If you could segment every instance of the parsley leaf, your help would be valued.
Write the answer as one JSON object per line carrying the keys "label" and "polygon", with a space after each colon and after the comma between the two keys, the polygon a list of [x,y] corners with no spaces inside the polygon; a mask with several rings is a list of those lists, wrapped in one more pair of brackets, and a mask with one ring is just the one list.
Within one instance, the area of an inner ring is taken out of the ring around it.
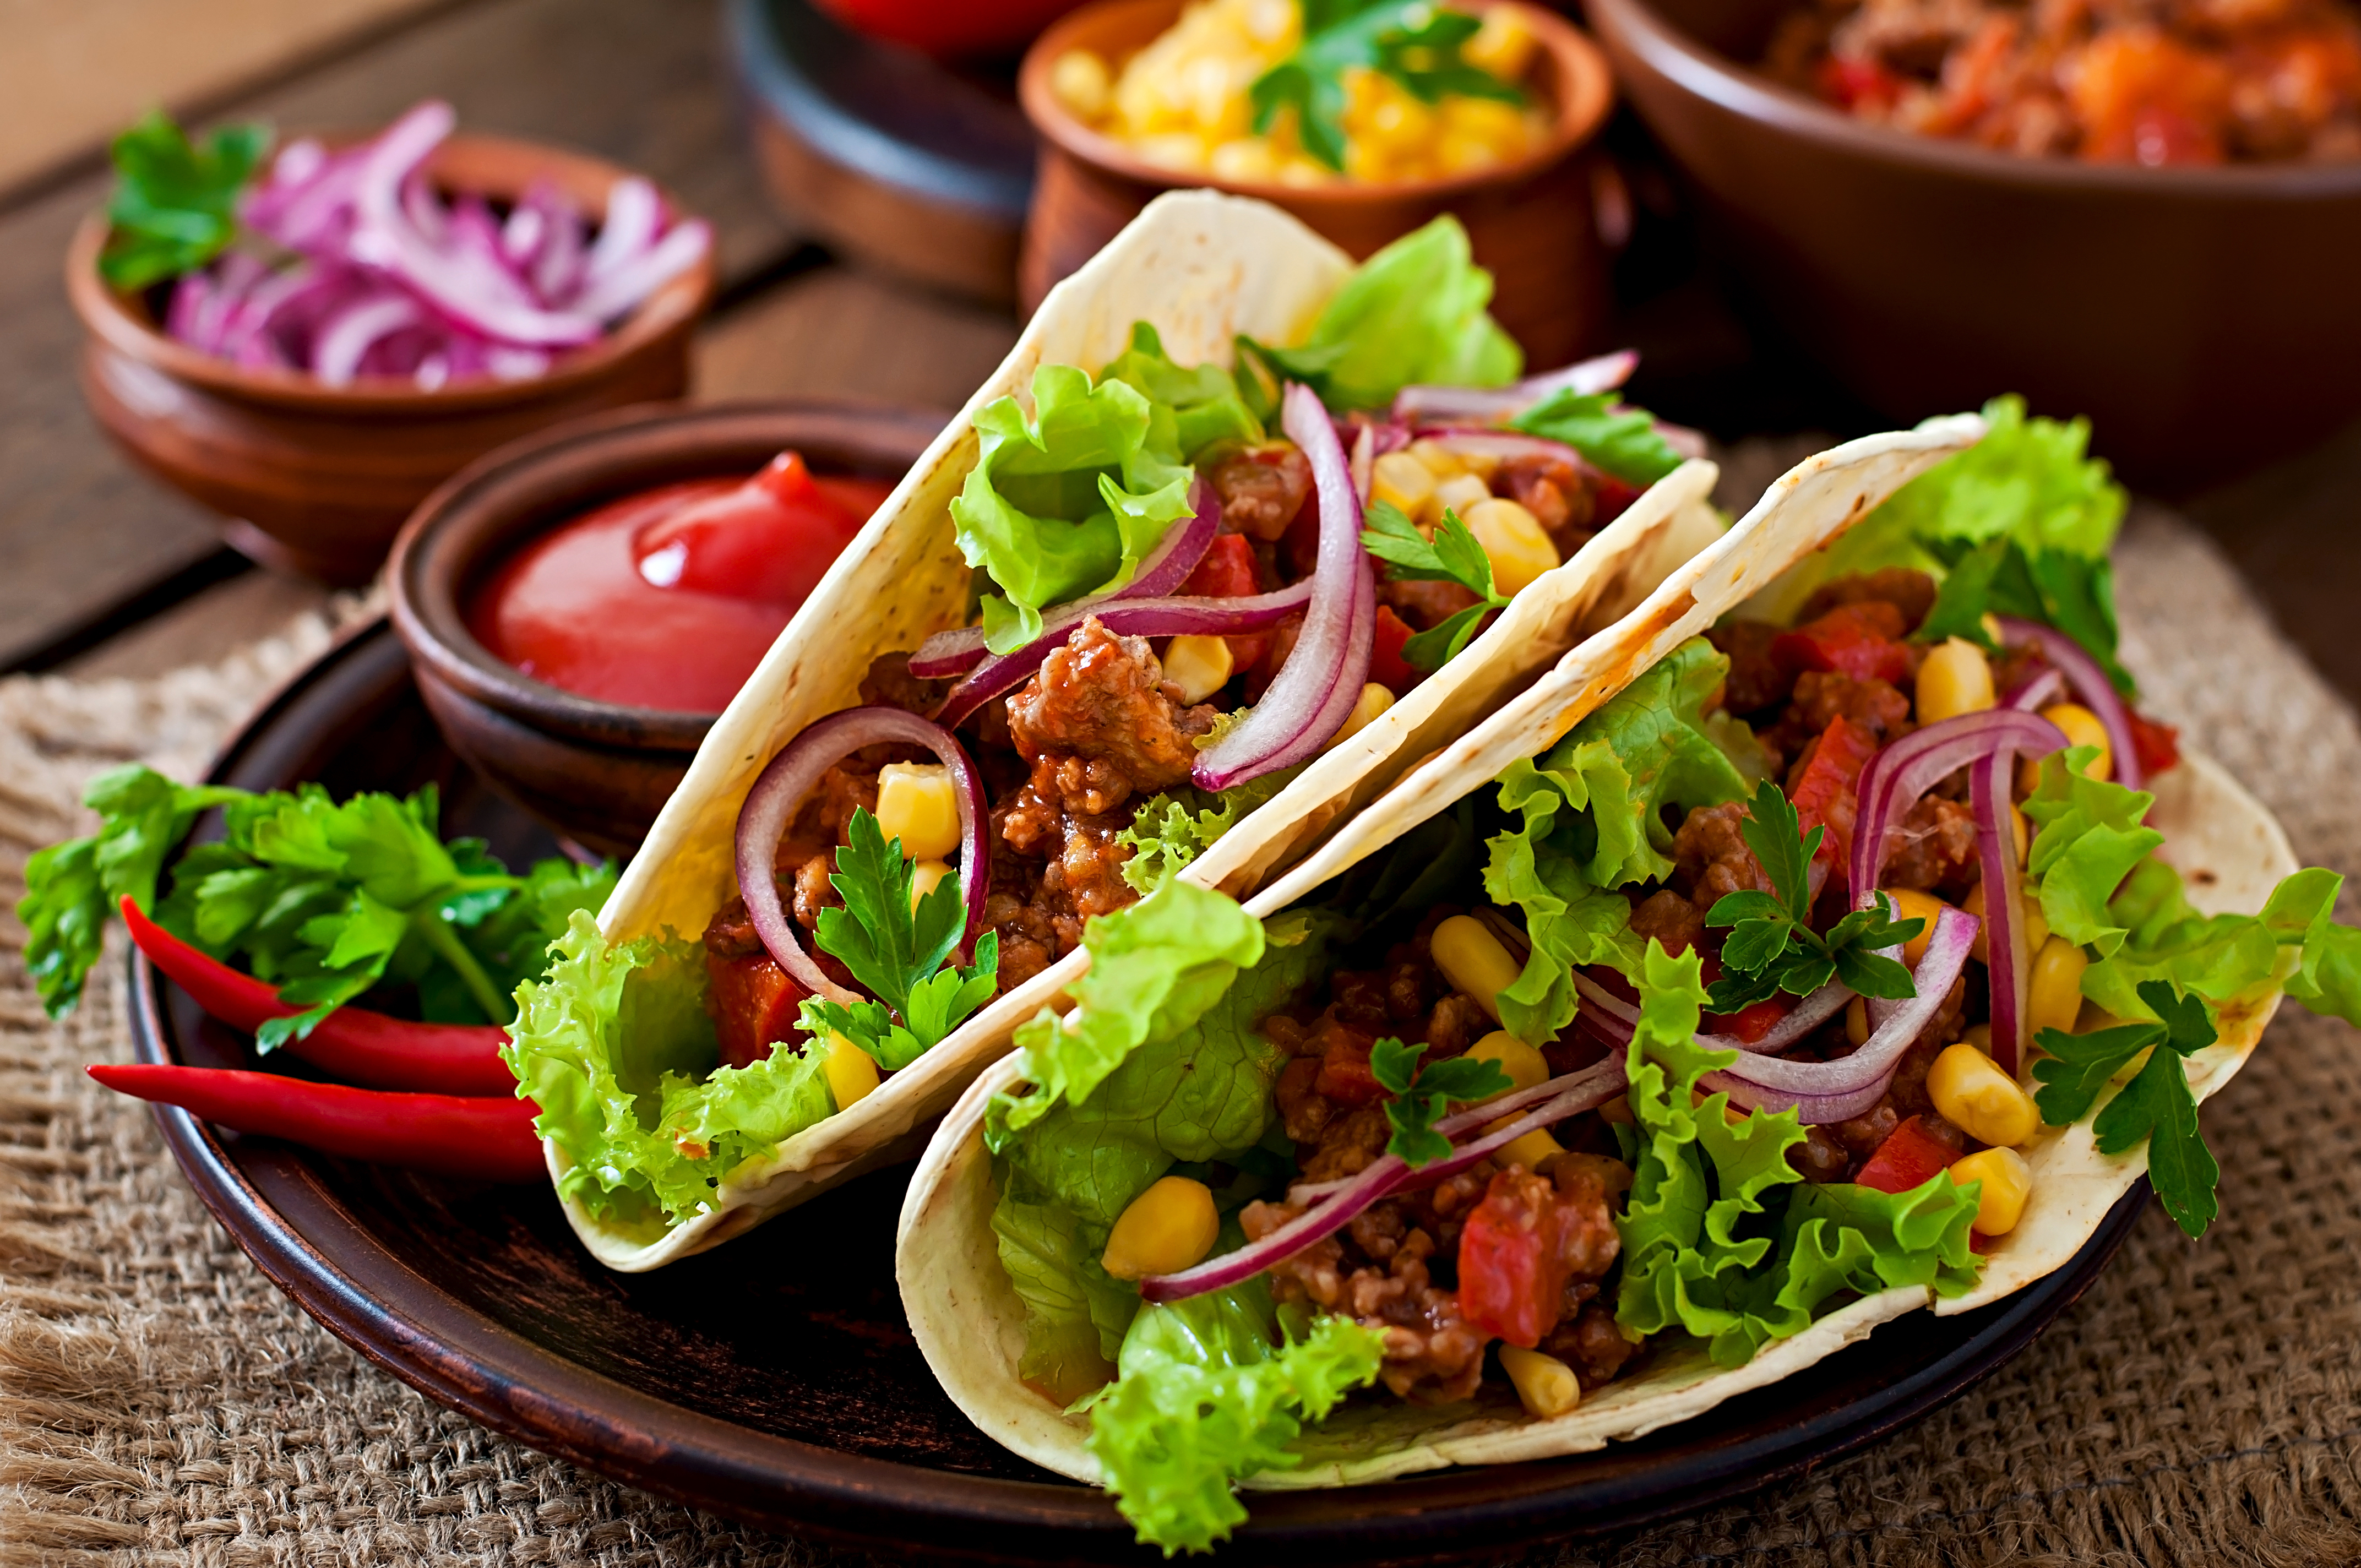
{"label": "parsley leaf", "polygon": [[2046,1124],[2068,1125],[2087,1113],[2103,1089],[2146,1051],[2147,1058],[2119,1092],[2100,1111],[2092,1125],[2100,1153],[2122,1154],[2147,1143],[2150,1179],[2168,1212],[2191,1237],[2201,1236],[2215,1214],[2219,1167],[2203,1143],[2183,1060],[2218,1038],[2201,998],[2181,994],[2165,981],[2141,981],[2136,992],[2160,1021],[2128,1024],[2078,1036],[2045,1028],[2037,1041],[2048,1057],[2034,1064],[2033,1075],[2042,1085],[2034,1097]]}
{"label": "parsley leaf", "polygon": [[829,880],[844,904],[821,910],[818,928],[818,946],[841,962],[875,999],[849,1005],[810,997],[800,1005],[798,1026],[816,1038],[839,1032],[890,1071],[908,1066],[991,999],[996,990],[997,936],[989,930],[978,940],[972,967],[947,966],[966,924],[965,905],[956,878],[946,877],[921,898],[914,899],[915,871],[897,840],[885,840],[875,817],[863,807],[856,807]]}
{"label": "parsley leaf", "polygon": [[1660,433],[1654,416],[1646,411],[1619,403],[1616,392],[1580,394],[1562,388],[1510,421],[1514,428],[1570,445],[1598,468],[1626,482],[1644,488],[1672,473],[1684,461]]}
{"label": "parsley leaf", "polygon": [[1380,500],[1367,509],[1362,541],[1371,554],[1386,562],[1390,581],[1440,581],[1455,583],[1476,596],[1479,602],[1405,640],[1401,656],[1414,667],[1433,674],[1463,651],[1485,616],[1510,604],[1510,598],[1499,592],[1485,548],[1453,510],[1447,508],[1430,539],[1396,506]]}
{"label": "parsley leaf", "polygon": [[1894,920],[1890,901],[1846,914],[1824,938],[1807,924],[1812,898],[1807,871],[1825,837],[1823,826],[1802,833],[1798,813],[1773,780],[1759,783],[1740,831],[1775,889],[1775,896],[1747,889],[1723,895],[1706,915],[1708,927],[1730,928],[1720,956],[1724,972],[1708,992],[1711,1010],[1725,1017],[1784,992],[1806,996],[1836,977],[1861,995],[1902,999],[1916,993],[1909,970],[1878,950],[1915,938],[1926,927],[1923,919]]}
{"label": "parsley leaf", "polygon": [[2019,539],[2003,535],[1972,546],[1958,542],[1938,542],[1930,547],[1947,561],[1948,571],[1930,612],[1913,637],[1931,643],[1956,635],[1993,652],[1997,645],[1982,622],[1987,612],[2053,626],[2071,637],[2103,666],[2112,683],[2127,696],[2136,692],[2131,678],[2113,656],[2117,639],[2110,562],[2103,556],[2092,560],[2059,549],[2029,553]]}
{"label": "parsley leaf", "polygon": [[1450,1140],[1433,1130],[1433,1124],[1444,1115],[1451,1102],[1473,1103],[1510,1091],[1514,1084],[1497,1062],[1463,1056],[1442,1059],[1420,1069],[1417,1063],[1426,1045],[1406,1046],[1400,1038],[1387,1037],[1375,1042],[1370,1057],[1373,1077],[1393,1095],[1385,1107],[1394,1131],[1386,1149],[1416,1168],[1449,1156]]}
{"label": "parsley leaf", "polygon": [[99,265],[105,280],[117,290],[134,291],[197,269],[228,247],[237,235],[236,199],[256,170],[271,139],[269,128],[258,124],[233,125],[215,130],[199,147],[159,110],[155,109],[116,137],[110,149],[118,178],[107,209],[112,229]]}
{"label": "parsley leaf", "polygon": [[1249,88],[1253,130],[1266,135],[1283,106],[1295,108],[1298,137],[1307,153],[1332,170],[1344,170],[1346,150],[1342,117],[1346,104],[1344,74],[1355,66],[1373,70],[1392,78],[1422,102],[1432,104],[1449,93],[1521,104],[1524,96],[1516,87],[1466,61],[1460,51],[1482,25],[1475,16],[1417,0],[1304,0],[1302,40],[1294,55],[1258,76]]}

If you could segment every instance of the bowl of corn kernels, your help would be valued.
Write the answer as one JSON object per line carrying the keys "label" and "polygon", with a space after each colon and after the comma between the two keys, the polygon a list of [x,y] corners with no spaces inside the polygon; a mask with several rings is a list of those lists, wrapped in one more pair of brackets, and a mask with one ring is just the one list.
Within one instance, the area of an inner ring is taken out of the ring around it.
{"label": "bowl of corn kernels", "polygon": [[1601,236],[1605,170],[1592,145],[1614,101],[1602,53],[1562,16],[1520,0],[1093,0],[1055,24],[1027,50],[1019,77],[1019,98],[1043,145],[1020,260],[1019,291],[1027,311],[1164,190],[1202,186],[1261,198],[1287,209],[1358,258],[1449,211],[1467,227],[1476,258],[1496,279],[1492,312],[1537,364],[1562,363],[1591,346],[1603,323],[1609,246]]}

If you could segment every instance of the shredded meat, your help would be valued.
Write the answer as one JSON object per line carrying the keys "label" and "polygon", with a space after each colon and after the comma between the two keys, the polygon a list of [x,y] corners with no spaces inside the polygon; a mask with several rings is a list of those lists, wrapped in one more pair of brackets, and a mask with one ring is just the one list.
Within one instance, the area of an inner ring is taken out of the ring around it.
{"label": "shredded meat", "polygon": [[1773,887],[1750,846],[1743,839],[1741,825],[1751,815],[1743,801],[1693,808],[1675,836],[1675,885],[1688,890],[1690,903],[1697,909],[1708,909],[1726,894],[1748,890],[1771,893]]}
{"label": "shredded meat", "polygon": [[1210,706],[1185,707],[1177,686],[1166,681],[1146,638],[1116,636],[1093,616],[1045,660],[1040,671],[1008,701],[1008,724],[1016,749],[1037,767],[1048,757],[1100,760],[1113,766],[1091,776],[1091,787],[1109,800],[1108,810],[1133,793],[1149,794],[1184,782],[1195,757],[1194,740],[1211,729],[1219,713]]}
{"label": "shredded meat", "polygon": [[1773,653],[1780,630],[1765,621],[1732,620],[1714,628],[1707,634],[1711,644],[1729,658],[1731,665],[1724,687],[1724,707],[1732,714],[1748,715],[1769,708],[1787,700],[1797,677],[1793,664]]}
{"label": "shredded meat", "polygon": [[1597,529],[1597,496],[1579,470],[1563,460],[1548,457],[1519,457],[1503,462],[1490,484],[1494,493],[1514,499],[1532,512],[1557,548],[1561,560],[1570,558]]}
{"label": "shredded meat", "polygon": [[1634,907],[1629,927],[1642,943],[1652,938],[1660,941],[1668,953],[1677,954],[1697,945],[1706,932],[1700,907],[1668,887],[1651,895]]}
{"label": "shredded meat", "polygon": [[753,926],[742,898],[733,896],[716,912],[704,935],[704,945],[712,956],[725,959],[753,958],[767,951]]}
{"label": "shredded meat", "polygon": [[1223,443],[1198,457],[1199,472],[1206,473],[1221,499],[1223,532],[1245,534],[1258,541],[1276,542],[1296,518],[1313,485],[1309,461],[1291,442],[1277,441],[1255,444]]}
{"label": "shredded meat", "polygon": [[1882,741],[1897,738],[1910,728],[1911,700],[1891,683],[1878,679],[1859,679],[1836,672],[1806,671],[1796,677],[1791,707],[1782,722],[1810,735],[1824,731],[1838,716],[1866,729]]}
{"label": "shredded meat", "polygon": [[859,685],[860,699],[864,706],[891,706],[923,717],[933,714],[954,682],[948,679],[922,679],[909,674],[910,652],[895,651],[874,660]]}
{"label": "shredded meat", "polygon": [[1921,798],[1905,817],[1882,879],[1883,885],[1902,889],[1961,891],[1972,887],[1981,878],[1976,827],[1971,809],[1957,801],[1932,795]]}
{"label": "shredded meat", "polygon": [[1457,583],[1427,581],[1395,581],[1390,579],[1380,582],[1378,590],[1378,602],[1391,607],[1414,630],[1430,630],[1444,620],[1477,602],[1473,593]]}
{"label": "shredded meat", "polygon": [[1564,1362],[1575,1372],[1580,1387],[1588,1392],[1613,1381],[1643,1347],[1624,1336],[1610,1307],[1596,1299],[1587,1301],[1577,1313],[1562,1321],[1543,1341],[1539,1348]]}
{"label": "shredded meat", "polygon": [[1891,605],[1901,612],[1902,622],[1898,635],[1906,636],[1922,624],[1936,600],[1938,586],[1928,573],[1895,565],[1862,575],[1850,575],[1826,582],[1809,597],[1795,621],[1803,625],[1838,608],[1857,603],[1876,602]]}

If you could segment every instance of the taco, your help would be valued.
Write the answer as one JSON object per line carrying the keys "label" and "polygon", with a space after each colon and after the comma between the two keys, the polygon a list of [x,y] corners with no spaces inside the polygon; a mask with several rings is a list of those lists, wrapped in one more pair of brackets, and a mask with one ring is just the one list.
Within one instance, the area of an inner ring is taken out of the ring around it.
{"label": "taco", "polygon": [[[896,1266],[914,1333],[948,1392],[983,1431],[1038,1464],[1108,1488],[1146,1542],[1202,1551],[1246,1517],[1232,1488],[1348,1485],[1436,1467],[1570,1455],[1657,1430],[1810,1365],[1907,1311],[1963,1312],[2064,1265],[2142,1175],[2191,1234],[2213,1218],[2214,1171],[2196,1111],[2246,1059],[2281,997],[2361,1017],[2361,935],[2331,921],[2339,877],[2298,866],[2270,815],[2221,770],[2139,713],[2116,665],[2106,553],[2124,504],[2082,435],[1996,403],[1988,437],[1874,508],[1811,508],[1802,529],[1747,521],[1663,587],[1623,637],[1594,640],[1242,905],[1179,883],[1093,926],[1071,1012],[1037,1016],[945,1118],[908,1189]],[[1651,641],[1664,645],[1634,672],[1620,654]]]}
{"label": "taco", "polygon": [[1273,207],[1202,193],[1162,199],[1041,306],[1015,349],[840,558],[715,728],[596,924],[577,919],[544,981],[523,987],[509,1053],[571,1222],[591,1251],[616,1269],[645,1269],[704,1248],[898,1153],[1073,972],[1084,925],[1172,874],[1243,893],[1320,839],[1419,757],[1452,740],[1722,529],[1708,499],[1717,470],[1673,449],[1681,436],[1615,400],[1629,355],[1520,382],[1518,352],[1484,311],[1490,286],[1455,221],[1440,220],[1358,266]]}

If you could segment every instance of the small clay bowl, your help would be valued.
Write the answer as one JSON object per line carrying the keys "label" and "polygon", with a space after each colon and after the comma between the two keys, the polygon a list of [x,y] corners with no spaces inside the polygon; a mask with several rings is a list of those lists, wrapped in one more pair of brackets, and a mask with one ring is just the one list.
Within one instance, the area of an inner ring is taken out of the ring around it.
{"label": "small clay bowl", "polygon": [[1604,56],[1561,16],[1515,0],[1491,0],[1519,6],[1542,45],[1527,83],[1553,111],[1543,143],[1519,159],[1446,179],[1305,187],[1191,175],[1148,162],[1125,145],[1078,121],[1050,89],[1052,64],[1071,49],[1087,48],[1115,67],[1173,24],[1184,0],[1099,0],[1062,17],[1034,43],[1019,70],[1019,101],[1044,142],[1018,267],[1020,303],[1029,313],[1054,284],[1081,267],[1158,194],[1174,188],[1212,188],[1272,202],[1359,259],[1447,211],[1467,226],[1476,259],[1493,273],[1496,288],[1490,310],[1537,367],[1563,364],[1597,345],[1608,308],[1608,252],[1594,214],[1592,141],[1613,104],[1613,86]]}
{"label": "small clay bowl", "polygon": [[783,400],[731,404],[623,409],[575,420],[489,454],[435,490],[401,530],[388,570],[393,623],[408,650],[424,701],[454,750],[494,787],[562,834],[597,851],[625,857],[638,847],[718,715],[674,712],[600,702],[538,681],[496,657],[469,632],[463,614],[473,590],[526,539],[611,500],[659,486],[704,478],[750,477],[784,448],[798,449],[816,471],[897,480],[947,422],[946,413],[815,400]]}
{"label": "small clay bowl", "polygon": [[[663,287],[598,342],[564,355],[544,376],[512,383],[474,378],[433,390],[386,378],[331,389],[300,370],[237,366],[165,336],[148,296],[120,293],[103,282],[96,265],[109,230],[103,212],[85,218],[67,254],[67,291],[87,331],[81,384],[99,423],[142,467],[224,516],[229,543],[267,566],[345,587],[368,581],[404,519],[434,487],[481,455],[546,425],[595,411],[682,396],[688,383],[688,335],[716,291],[714,258]],[[440,187],[511,201],[546,178],[595,218],[625,170],[594,158],[518,140],[459,133],[437,148],[427,169]]]}

